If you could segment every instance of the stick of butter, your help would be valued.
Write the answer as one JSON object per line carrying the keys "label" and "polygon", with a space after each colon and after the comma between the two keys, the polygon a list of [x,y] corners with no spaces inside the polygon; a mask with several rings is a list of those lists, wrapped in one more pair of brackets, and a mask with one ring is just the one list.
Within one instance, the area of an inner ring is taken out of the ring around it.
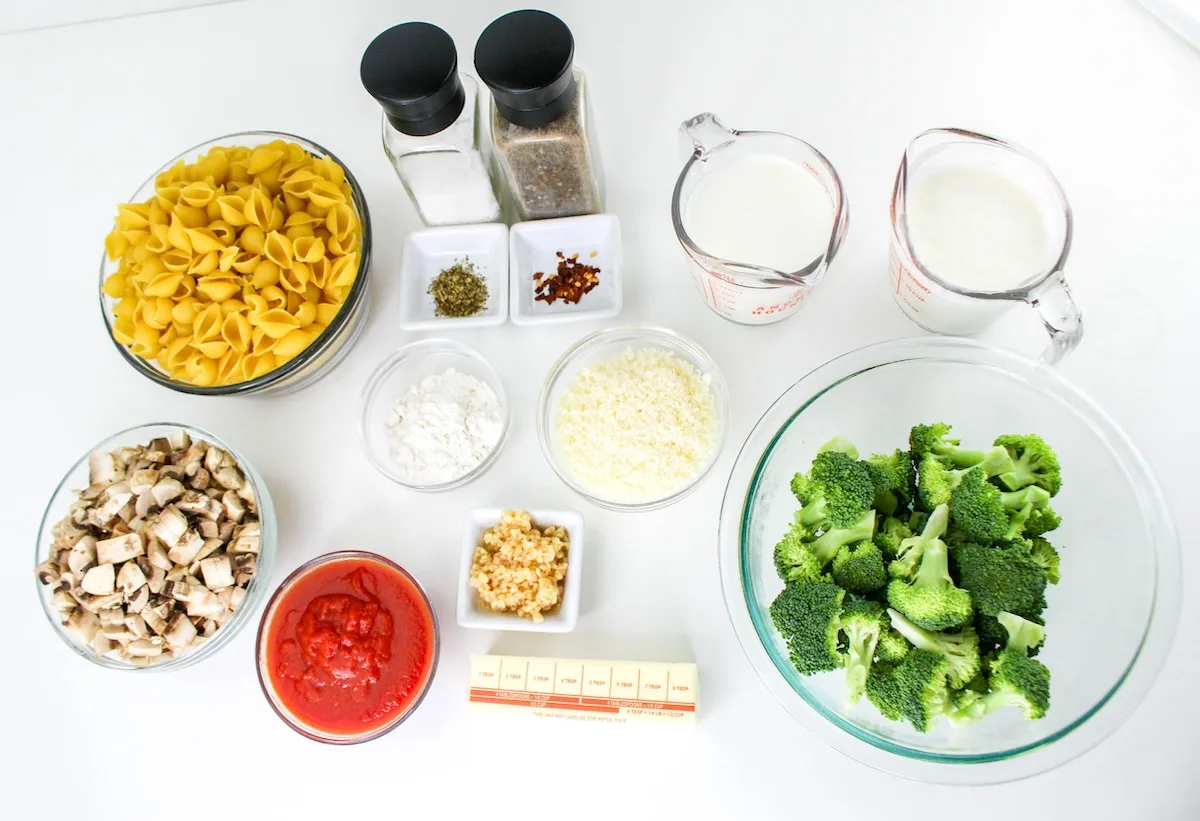
{"label": "stick of butter", "polygon": [[526,712],[535,715],[622,723],[632,720],[694,722],[698,703],[698,673],[695,663],[621,662],[493,655],[472,655],[470,661],[470,705],[473,710]]}

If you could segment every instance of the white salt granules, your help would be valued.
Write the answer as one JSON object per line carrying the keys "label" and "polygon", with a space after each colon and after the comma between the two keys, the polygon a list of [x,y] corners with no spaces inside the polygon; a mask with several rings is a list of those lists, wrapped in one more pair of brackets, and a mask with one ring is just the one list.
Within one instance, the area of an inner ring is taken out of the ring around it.
{"label": "white salt granules", "polygon": [[390,457],[403,481],[417,485],[434,485],[454,481],[478,467],[499,442],[504,422],[503,410],[494,391],[479,379],[451,368],[441,373],[429,376],[408,390],[392,410],[386,423]]}

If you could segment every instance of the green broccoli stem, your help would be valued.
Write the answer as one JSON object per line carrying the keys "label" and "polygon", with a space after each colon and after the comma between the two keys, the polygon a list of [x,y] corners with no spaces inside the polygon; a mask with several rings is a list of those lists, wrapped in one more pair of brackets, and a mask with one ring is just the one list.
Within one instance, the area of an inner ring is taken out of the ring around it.
{"label": "green broccoli stem", "polygon": [[869,540],[873,536],[876,518],[874,510],[868,510],[849,528],[832,528],[808,544],[811,551],[824,565],[830,563],[841,547],[858,541]]}
{"label": "green broccoli stem", "polygon": [[1008,633],[1008,638],[1005,649],[1026,652],[1040,645],[1045,638],[1045,630],[1043,626],[1009,612],[1002,612],[997,615],[997,619]]}
{"label": "green broccoli stem", "polygon": [[888,614],[893,628],[903,636],[916,648],[930,652],[941,654],[943,649],[932,633],[911,622],[899,612],[893,609],[888,609]]}
{"label": "green broccoli stem", "polygon": [[950,518],[949,505],[942,504],[937,506],[929,515],[920,534],[921,540],[930,540],[942,538],[948,530]]}
{"label": "green broccoli stem", "polygon": [[944,543],[939,539],[933,539],[926,545],[917,571],[911,583],[912,588],[940,588],[953,584],[948,565],[948,551]]}
{"label": "green broccoli stem", "polygon": [[827,509],[826,500],[822,497],[809,504],[803,506],[799,513],[797,521],[803,526],[809,528],[816,527],[828,522]]}
{"label": "green broccoli stem", "polygon": [[1029,486],[1016,491],[1004,492],[1000,494],[1003,507],[1008,510],[1019,510],[1028,504],[1031,508],[1044,506],[1049,503],[1051,496],[1046,490],[1035,486]]}
{"label": "green broccoli stem", "polygon": [[847,630],[848,644],[845,663],[846,663],[848,692],[851,704],[856,703],[866,687],[866,682],[880,633],[878,629],[851,628]]}

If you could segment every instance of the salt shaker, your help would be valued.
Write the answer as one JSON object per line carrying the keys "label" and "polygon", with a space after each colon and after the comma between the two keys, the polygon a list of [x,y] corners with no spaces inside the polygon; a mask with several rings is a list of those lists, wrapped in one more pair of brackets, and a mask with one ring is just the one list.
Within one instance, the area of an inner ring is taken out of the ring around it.
{"label": "salt shaker", "polygon": [[426,225],[448,225],[498,221],[501,211],[494,182],[480,150],[477,123],[478,87],[472,78],[459,76],[456,49],[452,38],[441,28],[424,22],[410,22],[392,27],[377,36],[365,50],[360,67],[361,83],[383,108],[382,135],[384,150]]}
{"label": "salt shaker", "polygon": [[481,34],[475,49],[475,70],[491,92],[484,120],[499,166],[513,202],[518,219],[529,220],[591,214],[603,211],[602,178],[593,133],[588,89],[583,72],[573,66],[574,40],[571,31],[560,19],[544,11],[525,10],[508,13],[491,23]]}

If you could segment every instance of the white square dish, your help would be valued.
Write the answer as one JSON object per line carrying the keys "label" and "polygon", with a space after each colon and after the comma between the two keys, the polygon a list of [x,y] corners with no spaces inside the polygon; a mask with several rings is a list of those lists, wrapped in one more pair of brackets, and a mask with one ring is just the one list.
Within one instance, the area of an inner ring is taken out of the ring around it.
{"label": "white square dish", "polygon": [[498,523],[504,510],[515,508],[475,508],[468,513],[463,532],[457,610],[458,625],[469,628],[539,632],[570,632],[576,626],[579,612],[584,536],[584,522],[582,514],[576,510],[528,509],[534,527],[561,526],[567,530],[569,540],[567,573],[565,577],[562,600],[558,608],[545,616],[543,622],[535,623],[530,619],[511,613],[494,612],[482,605],[476,592],[470,585],[470,575],[474,552],[481,542],[484,531]]}
{"label": "white square dish", "polygon": [[[623,308],[620,223],[616,216],[609,214],[593,215],[517,223],[510,231],[510,315],[514,325],[525,326],[617,317]],[[598,285],[574,304],[559,300],[551,304],[536,300],[534,275],[540,273],[546,278],[556,275],[560,253],[569,258],[577,254],[579,262],[599,268]]]}
{"label": "white square dish", "polygon": [[[508,313],[509,275],[508,228],[504,224],[486,224],[439,227],[413,231],[404,239],[400,275],[400,326],[407,330],[418,330],[487,327],[503,324]],[[428,293],[429,285],[440,272],[465,259],[474,264],[476,272],[485,279],[488,289],[487,303],[483,313],[468,317],[440,317],[435,314],[434,300]]]}

